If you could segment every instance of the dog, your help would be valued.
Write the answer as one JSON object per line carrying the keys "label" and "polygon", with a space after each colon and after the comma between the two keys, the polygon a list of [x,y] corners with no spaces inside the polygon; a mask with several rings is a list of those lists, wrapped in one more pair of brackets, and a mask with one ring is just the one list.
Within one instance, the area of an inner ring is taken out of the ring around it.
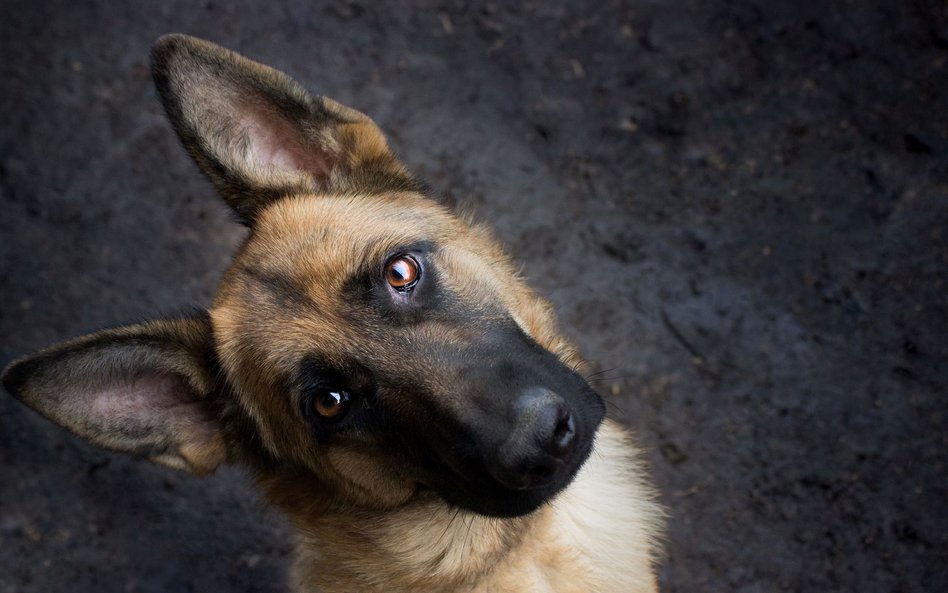
{"label": "dog", "polygon": [[268,501],[287,515],[298,533],[291,580],[296,592],[550,592],[656,592],[654,564],[662,514],[635,450],[621,427],[604,417],[605,404],[583,377],[577,352],[557,331],[551,307],[528,288],[488,230],[450,212],[395,158],[378,126],[363,113],[309,93],[286,75],[200,39],[174,34],[158,39],[151,54],[154,80],[167,115],[188,153],[249,230],[208,311],[96,332],[13,361],[1,379],[12,395],[50,420],[101,447],[132,454],[201,476],[228,462],[250,469]]}

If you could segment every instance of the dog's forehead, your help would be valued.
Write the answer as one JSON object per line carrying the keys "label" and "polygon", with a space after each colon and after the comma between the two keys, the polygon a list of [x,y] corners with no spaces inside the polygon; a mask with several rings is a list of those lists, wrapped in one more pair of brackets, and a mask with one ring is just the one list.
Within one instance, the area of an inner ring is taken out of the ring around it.
{"label": "dog's forehead", "polygon": [[387,194],[370,196],[359,195],[301,196],[284,199],[268,208],[255,224],[251,240],[251,251],[268,253],[283,259],[297,257],[310,260],[315,255],[321,260],[351,260],[424,240],[437,240],[445,235],[454,221],[444,209],[424,197],[414,194]]}
{"label": "dog's forehead", "polygon": [[324,298],[329,294],[341,294],[347,282],[374,270],[380,272],[386,258],[421,245],[434,250],[427,254],[436,265],[441,287],[472,306],[481,305],[495,297],[514,301],[518,282],[508,280],[517,273],[484,226],[470,224],[431,199],[416,193],[390,193],[370,195],[308,195],[284,199],[266,209],[255,224],[249,242],[236,261],[236,268],[243,272],[242,285],[255,290],[257,280],[283,287],[292,284],[299,293],[330,310],[334,306]]}

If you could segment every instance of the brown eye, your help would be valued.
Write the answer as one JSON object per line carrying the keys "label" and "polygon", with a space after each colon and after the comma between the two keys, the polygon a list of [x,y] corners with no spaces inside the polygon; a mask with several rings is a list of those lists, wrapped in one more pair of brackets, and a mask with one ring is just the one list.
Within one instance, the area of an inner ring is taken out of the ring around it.
{"label": "brown eye", "polygon": [[319,393],[315,396],[312,404],[315,412],[322,418],[326,420],[338,420],[342,418],[349,407],[350,399],[348,392],[342,390],[332,391],[327,390]]}
{"label": "brown eye", "polygon": [[408,291],[416,284],[420,275],[420,271],[419,264],[412,258],[408,256],[397,256],[389,261],[386,265],[385,270],[386,279],[390,286],[400,291]]}

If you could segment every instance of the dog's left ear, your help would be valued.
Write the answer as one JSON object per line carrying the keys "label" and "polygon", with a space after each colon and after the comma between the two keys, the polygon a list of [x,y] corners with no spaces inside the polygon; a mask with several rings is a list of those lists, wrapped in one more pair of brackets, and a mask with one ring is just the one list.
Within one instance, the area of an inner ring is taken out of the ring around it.
{"label": "dog's left ear", "polygon": [[[364,114],[323,97],[313,96],[289,76],[204,40],[173,33],[158,39],[151,54],[154,80],[166,112],[188,152],[245,224],[251,225],[262,207],[284,196],[334,190],[416,189],[415,183],[392,154],[380,129]],[[372,183],[394,186],[385,188],[371,187]]]}
{"label": "dog's left ear", "polygon": [[2,384],[12,395],[47,418],[95,444],[108,449],[144,456],[157,463],[200,475],[209,473],[226,460],[227,454],[224,436],[220,424],[220,406],[215,401],[213,344],[209,317],[205,316],[156,321],[90,334],[15,361],[2,373]]}

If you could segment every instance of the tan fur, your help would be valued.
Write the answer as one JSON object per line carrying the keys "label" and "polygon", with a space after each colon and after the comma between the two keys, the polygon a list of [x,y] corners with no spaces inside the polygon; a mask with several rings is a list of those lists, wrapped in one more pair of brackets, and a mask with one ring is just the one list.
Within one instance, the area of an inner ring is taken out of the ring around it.
{"label": "tan fur", "polygon": [[[607,420],[598,431],[592,453],[569,487],[531,514],[515,518],[490,518],[454,508],[421,485],[423,476],[404,451],[386,447],[374,434],[338,434],[330,446],[317,443],[294,388],[302,361],[313,352],[334,364],[367,359],[382,369],[405,371],[400,353],[421,342],[463,354],[480,336],[480,325],[511,318],[524,334],[572,368],[583,367],[574,349],[558,332],[550,305],[531,291],[487,229],[453,214],[424,194],[391,152],[379,128],[363,114],[328,99],[313,97],[283,74],[201,40],[171,35],[155,46],[155,77],[169,116],[190,154],[252,231],[223,278],[207,317],[153,322],[94,334],[14,362],[3,377],[9,391],[49,418],[103,446],[132,452],[171,467],[204,475],[226,460],[249,465],[268,500],[290,518],[298,533],[292,585],[300,593],[387,592],[476,593],[645,593],[657,590],[652,564],[662,515],[635,451],[621,427]],[[379,270],[389,253],[415,241],[435,244],[426,264],[437,271],[440,289],[476,321],[461,327],[425,317],[395,329],[347,299],[348,283],[364,269]],[[441,395],[432,404],[450,412],[471,405],[452,389],[451,378],[426,371],[424,358],[409,375],[415,386]],[[413,418],[423,411],[405,393],[379,392],[380,401]]]}

